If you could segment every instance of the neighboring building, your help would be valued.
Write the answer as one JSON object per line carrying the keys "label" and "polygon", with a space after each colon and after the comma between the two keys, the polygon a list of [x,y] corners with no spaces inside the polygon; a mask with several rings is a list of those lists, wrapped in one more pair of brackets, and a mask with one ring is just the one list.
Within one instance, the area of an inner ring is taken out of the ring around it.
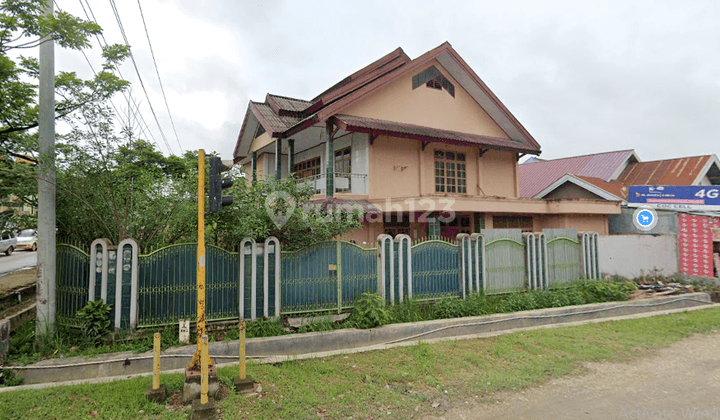
{"label": "neighboring building", "polygon": [[720,162],[716,155],[707,155],[642,162],[633,149],[609,152],[550,160],[527,162],[519,165],[520,183],[520,196],[524,198],[549,199],[564,198],[607,200],[612,201],[627,200],[628,187],[635,185],[700,186],[720,185]]}
{"label": "neighboring building", "polygon": [[[351,235],[356,242],[374,242],[379,233],[408,233],[414,238],[438,235],[452,237],[461,232],[476,232],[484,228],[519,228],[525,231],[536,231],[546,228],[570,228],[608,233],[607,215],[620,213],[619,201],[610,202],[605,199],[575,200],[540,200],[521,197],[518,159],[525,155],[540,155],[540,145],[447,42],[412,60],[399,48],[351,75],[309,101],[268,94],[264,102],[250,101],[234,151],[234,162],[250,166],[251,177],[286,177],[292,172],[301,182],[316,188],[316,199],[334,203],[355,203],[369,211],[363,226]],[[453,211],[455,218],[444,217]]]}
{"label": "neighboring building", "polygon": [[720,213],[709,211],[690,211],[658,210],[658,224],[649,232],[642,232],[635,228],[632,220],[635,209],[626,206],[629,186],[709,186],[720,185],[720,162],[716,155],[708,155],[641,162],[633,150],[624,150],[604,153],[524,163],[519,167],[521,196],[527,198],[547,199],[554,198],[600,199],[612,201],[623,200],[622,214],[609,216],[609,234],[630,234],[673,235],[677,238],[678,267],[681,273],[705,276],[720,275]]}

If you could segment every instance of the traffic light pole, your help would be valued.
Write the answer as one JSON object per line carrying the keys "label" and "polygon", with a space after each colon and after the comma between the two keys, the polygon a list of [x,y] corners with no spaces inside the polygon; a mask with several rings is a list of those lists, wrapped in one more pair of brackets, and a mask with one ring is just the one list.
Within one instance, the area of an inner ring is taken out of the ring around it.
{"label": "traffic light pole", "polygon": [[[205,290],[205,280],[206,271],[204,223],[205,201],[205,154],[204,149],[199,149],[198,184],[198,237],[197,260],[197,321],[196,326],[197,348],[188,369],[193,370],[200,370],[202,363],[202,337],[205,333],[205,311],[206,307]],[[208,366],[213,365],[208,356]]]}

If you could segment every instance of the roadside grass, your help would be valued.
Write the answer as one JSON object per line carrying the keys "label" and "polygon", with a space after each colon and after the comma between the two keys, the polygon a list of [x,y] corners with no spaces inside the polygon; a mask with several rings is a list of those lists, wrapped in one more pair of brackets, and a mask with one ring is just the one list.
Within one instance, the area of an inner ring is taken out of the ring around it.
{"label": "roadside grass", "polygon": [[[490,338],[427,343],[379,351],[317,359],[297,360],[274,364],[249,364],[248,373],[263,386],[259,396],[238,396],[231,392],[219,405],[224,419],[403,418],[423,416],[432,412],[431,403],[442,400],[457,404],[491,398],[494,392],[530,386],[577,370],[580,362],[605,360],[625,361],[652,353],[655,349],[678,341],[692,334],[717,332],[720,325],[720,308],[630,320],[519,332]],[[140,419],[149,418],[166,419],[189,418],[187,407],[170,404],[177,411],[170,411],[162,405],[146,402],[142,392],[152,383],[150,377],[108,383],[58,387],[39,390],[20,390],[0,393],[0,419],[50,419],[55,418]],[[163,375],[161,382],[175,394],[182,386],[182,374]],[[237,373],[237,367],[225,367],[218,370],[221,381],[228,384]]]}

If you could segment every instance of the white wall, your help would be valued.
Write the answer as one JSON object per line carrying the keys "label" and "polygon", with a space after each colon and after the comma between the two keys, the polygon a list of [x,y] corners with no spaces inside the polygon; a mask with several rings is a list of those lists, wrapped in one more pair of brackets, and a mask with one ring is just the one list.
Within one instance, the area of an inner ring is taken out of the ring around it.
{"label": "white wall", "polygon": [[651,274],[653,270],[658,270],[657,274],[664,275],[670,275],[679,272],[677,245],[677,237],[673,235],[660,235],[656,236],[646,235],[610,235],[599,237],[598,248],[600,272],[604,274],[617,275],[630,278],[640,277],[644,274]]}

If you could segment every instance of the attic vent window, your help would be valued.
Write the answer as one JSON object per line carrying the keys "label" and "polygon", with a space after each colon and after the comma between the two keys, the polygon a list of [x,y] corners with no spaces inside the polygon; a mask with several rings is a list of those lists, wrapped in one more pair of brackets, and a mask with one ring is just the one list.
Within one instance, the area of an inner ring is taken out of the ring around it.
{"label": "attic vent window", "polygon": [[413,88],[414,89],[424,84],[427,87],[439,90],[444,89],[452,96],[454,97],[454,85],[438,71],[436,67],[432,66],[427,69],[414,76],[412,80]]}

